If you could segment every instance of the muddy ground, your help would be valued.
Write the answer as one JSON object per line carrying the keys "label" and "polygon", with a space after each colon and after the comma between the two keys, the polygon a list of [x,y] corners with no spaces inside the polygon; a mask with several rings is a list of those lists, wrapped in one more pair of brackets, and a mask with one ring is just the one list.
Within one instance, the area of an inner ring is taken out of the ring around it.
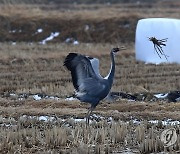
{"label": "muddy ground", "polygon": [[[145,3],[141,2],[137,3],[121,3],[106,5],[108,4],[93,4],[89,5],[81,4],[51,4],[47,5],[39,4],[35,4],[27,5],[23,4],[15,5],[16,4],[1,5],[0,18],[0,41],[3,42],[9,41],[14,42],[39,42],[43,40],[49,36],[53,32],[58,32],[61,34],[49,42],[66,42],[69,37],[71,41],[76,40],[85,43],[123,43],[130,44],[135,41],[135,31],[138,20],[143,18],[152,17],[160,17],[179,18],[179,13],[178,9],[180,4],[178,1],[158,1],[154,2]],[[39,29],[43,30],[40,32],[36,31]]]}

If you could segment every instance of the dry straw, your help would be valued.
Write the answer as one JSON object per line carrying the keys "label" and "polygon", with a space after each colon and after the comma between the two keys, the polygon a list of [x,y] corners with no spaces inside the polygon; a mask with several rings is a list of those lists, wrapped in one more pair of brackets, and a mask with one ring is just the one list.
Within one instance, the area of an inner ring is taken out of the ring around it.
{"label": "dry straw", "polygon": [[[141,122],[140,125],[136,125],[136,124],[118,121],[117,122],[113,121],[110,124],[103,120],[100,122],[93,122],[87,129],[85,122],[77,123],[73,123],[73,125],[64,125],[62,121],[58,117],[57,119],[60,123],[55,124],[54,122],[46,122],[40,121],[36,118],[29,120],[26,118],[21,117],[14,125],[7,126],[8,120],[4,124],[4,128],[1,124],[1,128],[0,134],[1,138],[0,147],[0,152],[5,153],[24,152],[33,150],[37,152],[38,151],[42,151],[46,152],[51,151],[59,152],[57,151],[66,152],[70,152],[77,153],[81,152],[86,153],[108,153],[127,150],[123,147],[127,147],[133,149],[142,153],[159,152],[163,152],[164,150],[173,151],[179,151],[180,147],[179,141],[180,139],[178,134],[178,141],[173,146],[168,149],[164,148],[163,144],[160,139],[160,134],[163,129],[159,129],[157,124],[154,124],[150,127],[148,127],[149,124],[145,122]],[[164,129],[173,126],[167,125]],[[178,132],[180,129],[175,127]],[[26,124],[29,123],[29,125]],[[133,150],[130,151],[133,152]]]}

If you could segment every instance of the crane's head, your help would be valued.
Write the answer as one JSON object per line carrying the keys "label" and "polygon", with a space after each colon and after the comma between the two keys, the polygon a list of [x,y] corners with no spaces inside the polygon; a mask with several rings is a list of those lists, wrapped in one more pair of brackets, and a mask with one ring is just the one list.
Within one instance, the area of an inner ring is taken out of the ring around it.
{"label": "crane's head", "polygon": [[119,48],[114,48],[111,50],[113,53],[117,53],[119,50],[120,52]]}
{"label": "crane's head", "polygon": [[110,51],[113,52],[114,54],[117,53],[119,51],[127,49],[123,46],[119,48],[117,47],[118,48],[114,48]]}

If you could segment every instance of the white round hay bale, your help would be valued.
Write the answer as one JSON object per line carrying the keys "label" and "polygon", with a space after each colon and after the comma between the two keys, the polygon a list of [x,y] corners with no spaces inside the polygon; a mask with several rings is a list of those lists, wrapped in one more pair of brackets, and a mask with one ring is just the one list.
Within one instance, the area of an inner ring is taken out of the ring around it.
{"label": "white round hay bale", "polygon": [[[148,19],[143,19],[139,20],[137,25],[136,32],[135,44],[136,58],[138,60],[143,61],[147,63],[154,63],[156,64],[164,62],[169,63],[180,63],[180,20],[176,19],[160,18],[146,18]],[[161,55],[161,59],[158,55],[154,49],[153,43],[147,39],[149,38],[147,37],[154,37],[158,39],[163,39],[168,38],[166,43],[165,41],[166,47],[162,46],[162,48],[164,52],[168,57],[168,62],[165,57],[166,56]]]}

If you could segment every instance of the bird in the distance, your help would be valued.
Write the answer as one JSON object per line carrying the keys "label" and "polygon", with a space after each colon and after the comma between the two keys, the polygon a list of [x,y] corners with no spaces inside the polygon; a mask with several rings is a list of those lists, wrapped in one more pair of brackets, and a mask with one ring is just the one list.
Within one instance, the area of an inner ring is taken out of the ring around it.
{"label": "bird in the distance", "polygon": [[154,37],[149,37],[149,39],[148,37],[149,41],[153,42],[154,48],[154,49],[160,58],[161,58],[161,54],[162,56],[163,54],[168,62],[168,58],[166,57],[168,57],[164,52],[162,48],[162,46],[166,46],[165,41],[166,43],[168,38],[163,39],[159,39],[159,40]]}
{"label": "bird in the distance", "polygon": [[82,102],[86,102],[91,104],[91,106],[88,111],[86,117],[86,124],[89,124],[89,118],[92,112],[101,100],[105,98],[109,93],[111,89],[113,82],[115,71],[115,61],[114,57],[117,52],[126,49],[123,47],[121,48],[113,48],[110,53],[111,61],[111,67],[108,75],[104,78],[100,75],[99,70],[99,60],[96,58],[94,58],[76,53],[69,53],[66,57],[64,62],[64,66],[71,72],[72,80],[76,92],[75,94],[76,98],[80,100]]}

